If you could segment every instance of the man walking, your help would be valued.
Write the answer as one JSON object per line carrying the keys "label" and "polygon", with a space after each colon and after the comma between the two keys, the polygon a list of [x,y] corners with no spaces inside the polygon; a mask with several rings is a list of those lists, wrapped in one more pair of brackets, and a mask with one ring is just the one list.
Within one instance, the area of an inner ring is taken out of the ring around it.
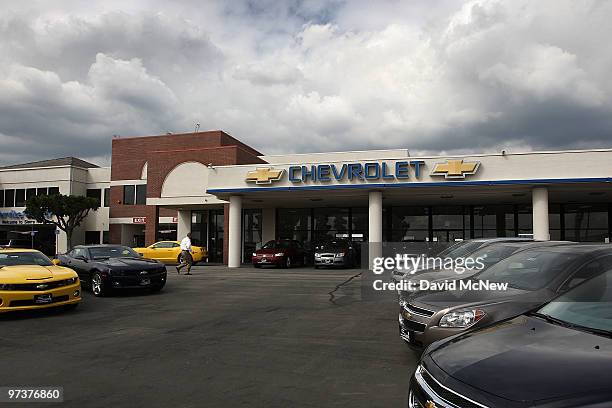
{"label": "man walking", "polygon": [[187,271],[186,275],[191,275],[190,271],[193,264],[193,258],[191,254],[192,252],[191,237],[191,233],[187,233],[186,237],[182,239],[180,244],[181,252],[181,262],[176,268],[178,275],[183,267],[187,266]]}

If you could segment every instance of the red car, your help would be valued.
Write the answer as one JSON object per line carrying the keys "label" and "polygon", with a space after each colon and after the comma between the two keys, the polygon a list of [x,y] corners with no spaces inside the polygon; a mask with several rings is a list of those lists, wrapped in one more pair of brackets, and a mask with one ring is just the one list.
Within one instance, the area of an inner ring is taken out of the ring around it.
{"label": "red car", "polygon": [[252,262],[254,267],[258,268],[264,265],[274,265],[280,267],[289,268],[294,265],[305,265],[306,261],[306,253],[301,243],[295,240],[285,239],[278,240],[273,240],[268,242],[259,249],[254,252],[252,256]]}

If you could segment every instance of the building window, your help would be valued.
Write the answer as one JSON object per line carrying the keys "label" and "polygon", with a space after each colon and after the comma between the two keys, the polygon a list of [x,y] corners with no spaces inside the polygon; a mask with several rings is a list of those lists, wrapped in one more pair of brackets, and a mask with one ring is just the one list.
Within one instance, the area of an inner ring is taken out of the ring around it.
{"label": "building window", "polygon": [[90,198],[94,198],[98,201],[98,205],[101,206],[102,201],[101,200],[102,189],[87,189],[86,196]]}
{"label": "building window", "polygon": [[58,194],[60,193],[59,188],[60,187],[49,187],[48,190],[48,195]]}
{"label": "building window", "polygon": [[141,185],[136,185],[136,201],[135,201],[137,205],[145,205],[146,203],[147,187],[146,183]]}
{"label": "building window", "polygon": [[95,245],[100,244],[100,232],[98,231],[86,231],[85,234],[85,245]]}
{"label": "building window", "polygon": [[105,244],[109,244],[110,242],[110,240],[109,231],[103,231],[102,238],[103,242],[101,243]]}
{"label": "building window", "polygon": [[0,190],[0,207],[4,207],[5,206],[4,203],[4,190]]}
{"label": "building window", "polygon": [[15,207],[24,207],[25,205],[25,189],[16,189],[15,192]]}
{"label": "building window", "polygon": [[6,207],[14,207],[15,194],[15,190],[11,189],[7,190],[5,190],[5,196],[4,194],[5,200],[4,204],[5,206]]}
{"label": "building window", "polygon": [[43,187],[41,188],[37,188],[37,196],[46,195],[48,194],[48,189],[47,187]]}
{"label": "building window", "polygon": [[110,188],[105,188],[104,191],[104,201],[103,206],[105,207],[109,207],[110,205]]}
{"label": "building window", "polygon": [[133,185],[124,185],[123,188],[123,204],[126,205],[134,205],[135,203],[135,186]]}
{"label": "building window", "polygon": [[26,201],[30,199],[31,198],[36,196],[37,189],[35,188],[28,188],[26,191]]}
{"label": "building window", "polygon": [[124,199],[123,201],[124,205],[146,205],[146,183],[141,185],[124,185]]}

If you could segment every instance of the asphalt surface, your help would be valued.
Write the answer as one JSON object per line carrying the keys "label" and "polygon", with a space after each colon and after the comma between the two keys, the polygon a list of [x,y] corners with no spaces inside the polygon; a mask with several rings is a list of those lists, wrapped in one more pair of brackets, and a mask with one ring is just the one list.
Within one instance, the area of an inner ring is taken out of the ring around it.
{"label": "asphalt surface", "polygon": [[[126,293],[106,298],[96,298],[86,292],[84,302],[74,311],[32,312],[0,315],[0,386],[64,386],[64,403],[38,403],[0,404],[0,406],[133,407],[406,407],[408,379],[414,369],[417,356],[405,347],[397,335],[397,307],[392,298],[374,301],[362,301],[358,278],[351,280],[358,270],[319,270],[299,268],[289,270],[241,268],[236,270],[211,266],[194,267],[192,276],[179,275],[169,266],[169,282],[160,294]],[[332,294],[335,287],[348,280]]]}

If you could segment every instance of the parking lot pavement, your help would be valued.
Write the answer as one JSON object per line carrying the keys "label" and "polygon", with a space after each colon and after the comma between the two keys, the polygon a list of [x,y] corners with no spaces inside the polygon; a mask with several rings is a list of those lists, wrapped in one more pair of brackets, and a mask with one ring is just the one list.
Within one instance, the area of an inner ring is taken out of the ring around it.
{"label": "parking lot pavement", "polygon": [[[194,266],[192,276],[177,275],[171,266],[167,287],[159,294],[126,293],[106,298],[95,298],[86,292],[84,302],[76,310],[67,312],[54,311],[0,316],[0,386],[64,386],[65,402],[60,406],[85,407],[401,407],[406,405],[407,385],[417,357],[402,344],[397,335],[397,307],[393,300],[372,302],[360,301],[359,278],[350,280],[357,270],[267,269],[242,268],[231,270],[224,267]],[[336,285],[349,280],[330,296]]]}

